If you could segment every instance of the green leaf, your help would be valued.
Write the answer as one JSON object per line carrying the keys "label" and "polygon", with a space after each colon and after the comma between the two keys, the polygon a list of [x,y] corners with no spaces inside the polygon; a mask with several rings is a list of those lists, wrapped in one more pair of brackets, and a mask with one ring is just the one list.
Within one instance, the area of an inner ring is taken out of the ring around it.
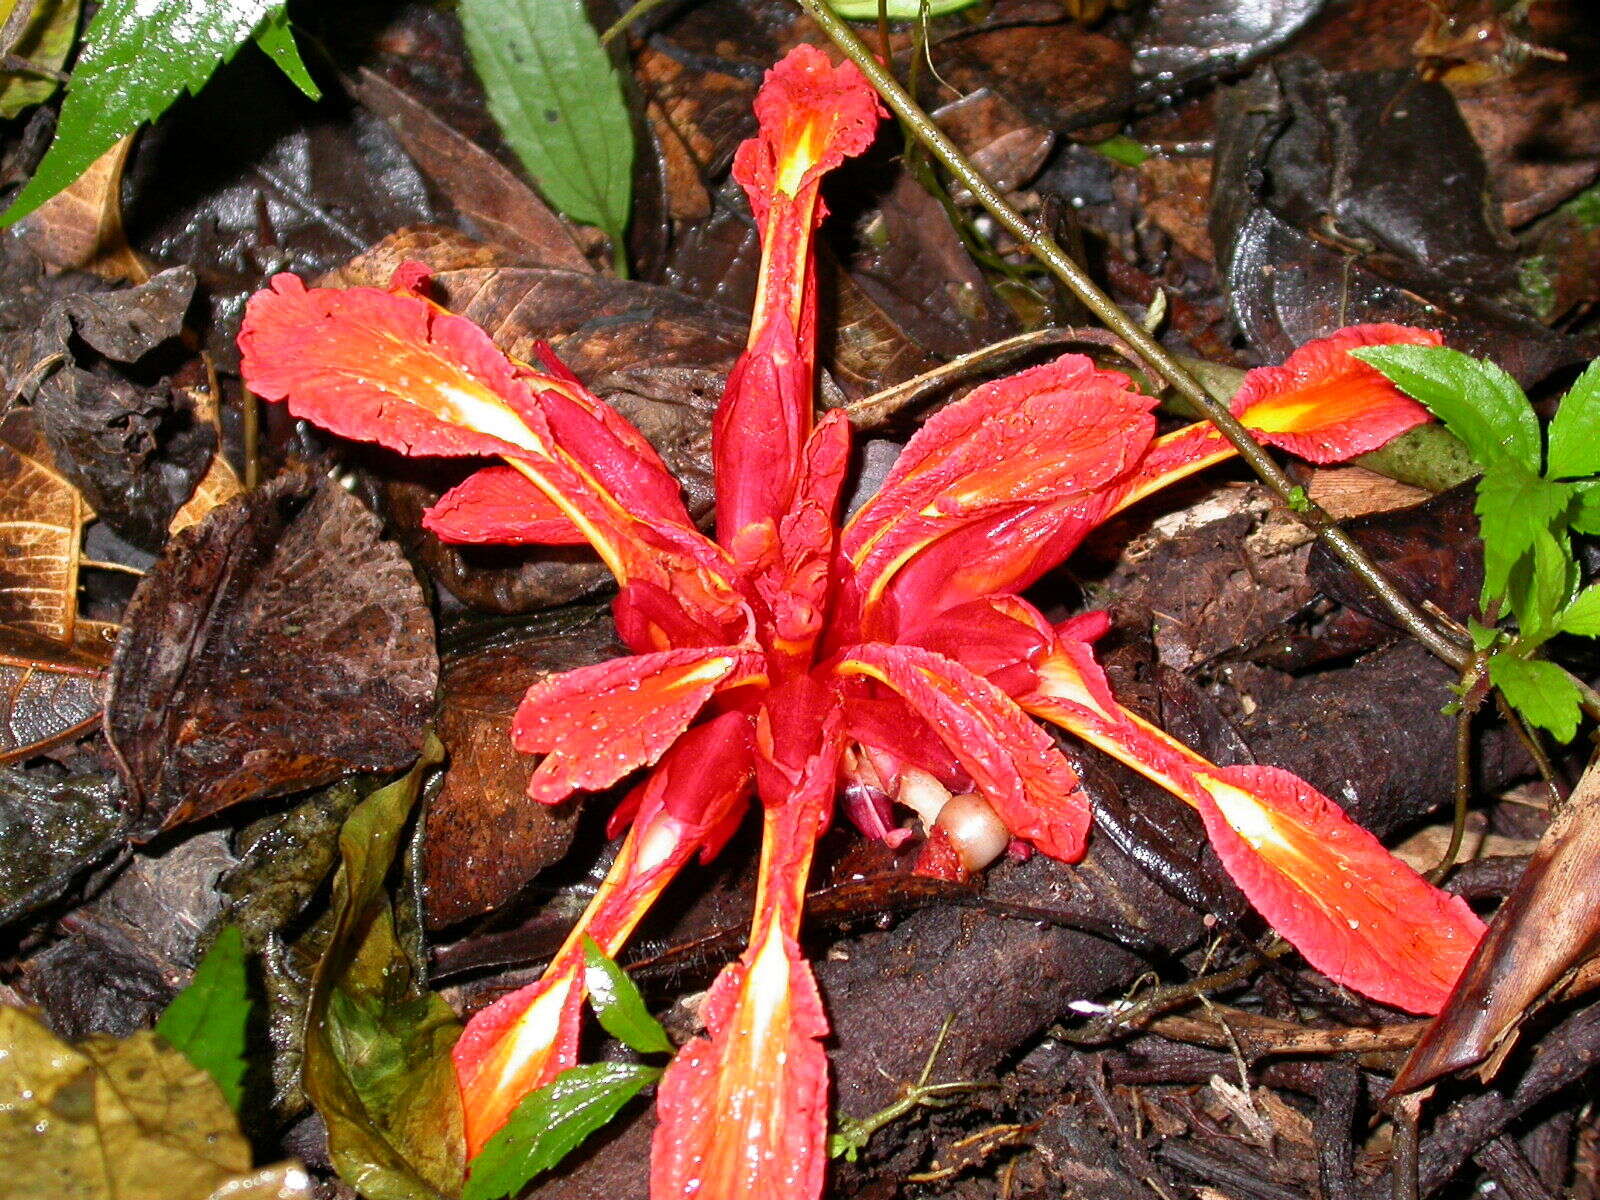
{"label": "green leaf", "polygon": [[472,61],[486,90],[490,112],[547,201],[574,220],[600,227],[610,238],[619,265],[629,213],[633,151],[632,130],[618,75],[585,15],[582,0],[460,0],[459,11]]}
{"label": "green leaf", "polygon": [[200,963],[190,984],[173,999],[156,1023],[155,1031],[192,1063],[210,1074],[235,1112],[239,1109],[247,1063],[245,1054],[251,1006],[243,940],[239,929],[224,925]]}
{"label": "green leaf", "polygon": [[1151,156],[1150,150],[1137,140],[1126,135],[1117,135],[1091,145],[1092,149],[1119,165],[1131,167],[1138,167]]}
{"label": "green leaf", "polygon": [[90,23],[60,114],[55,138],[31,180],[0,219],[0,224],[9,224],[28,214],[71,183],[122,137],[163,112],[183,91],[196,92],[259,26],[270,10],[283,6],[270,0],[106,0]]}
{"label": "green leaf", "polygon": [[1593,535],[1600,534],[1600,483],[1581,483],[1573,485],[1576,502],[1569,518],[1572,529],[1580,533]]}
{"label": "green leaf", "polygon": [[401,839],[425,777],[443,754],[433,737],[409,774],[371,795],[352,810],[340,833],[341,864],[334,878],[332,904],[333,925],[326,950],[315,969],[305,1024],[304,1079],[306,1091],[327,1124],[329,1154],[341,1177],[369,1200],[434,1200],[457,1193],[463,1173],[464,1144],[459,1096],[449,1054],[461,1028],[449,1005],[425,987],[419,946],[403,944],[383,883],[398,857]]}
{"label": "green leaf", "polygon": [[603,1028],[627,1046],[640,1053],[673,1053],[675,1048],[662,1025],[650,1015],[635,984],[613,960],[603,954],[592,938],[585,937],[584,942],[586,965],[585,979],[590,1002]]}
{"label": "green leaf", "polygon": [[1574,681],[1556,664],[1543,660],[1519,658],[1508,654],[1498,654],[1491,657],[1488,664],[1490,680],[1502,692],[1509,703],[1531,723],[1548,731],[1560,742],[1569,742],[1576,732],[1580,716],[1580,696]]}
{"label": "green leaf", "polygon": [[1498,366],[1446,348],[1400,345],[1371,347],[1350,351],[1355,357],[1375,367],[1409,395],[1424,405],[1466,444],[1485,468],[1497,462],[1511,462],[1537,475],[1541,464],[1541,438],[1537,419],[1521,387]]}
{"label": "green leaf", "polygon": [[1561,614],[1557,626],[1560,632],[1589,637],[1600,637],[1600,583],[1584,589]]}
{"label": "green leaf", "polygon": [[1562,400],[1550,426],[1548,476],[1552,478],[1568,478],[1600,474],[1600,359],[1589,365]]}
{"label": "green leaf", "polygon": [[323,94],[312,78],[301,56],[293,34],[286,9],[279,6],[267,15],[255,33],[256,44],[298,89],[311,100],[320,100]]}
{"label": "green leaf", "polygon": [[1559,538],[1547,531],[1540,531],[1534,539],[1531,553],[1513,574],[1512,586],[1509,590],[1513,611],[1525,641],[1542,642],[1554,633],[1557,616],[1573,596],[1578,578],[1577,567],[1565,537]]}
{"label": "green leaf", "polygon": [[1510,463],[1500,462],[1486,468],[1478,485],[1477,513],[1479,534],[1483,539],[1483,597],[1486,602],[1508,594],[1512,572],[1523,558],[1531,552],[1540,534],[1546,534],[1565,515],[1574,495],[1572,484],[1551,482]]}
{"label": "green leaf", "polygon": [[597,1130],[605,1126],[630,1099],[660,1076],[661,1069],[637,1064],[603,1062],[581,1065],[564,1071],[550,1083],[525,1097],[499,1132],[495,1134],[472,1161],[471,1172],[461,1200],[496,1200],[519,1191],[526,1183],[561,1160]]}
{"label": "green leaf", "polygon": [[[80,10],[79,0],[37,0],[30,15],[9,51],[12,56],[52,71],[62,70],[75,38]],[[3,72],[0,88],[0,118],[9,120],[25,109],[47,100],[60,85],[54,77],[21,70]],[[34,0],[0,0],[0,23],[9,18],[19,3],[30,3]]]}

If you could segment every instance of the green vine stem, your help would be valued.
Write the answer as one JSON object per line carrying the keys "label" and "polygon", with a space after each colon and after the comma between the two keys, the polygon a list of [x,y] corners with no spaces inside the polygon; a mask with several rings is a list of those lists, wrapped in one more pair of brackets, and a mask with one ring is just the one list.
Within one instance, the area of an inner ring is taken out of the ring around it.
{"label": "green vine stem", "polygon": [[1137,322],[1124,313],[1048,235],[1030,225],[933,122],[866,47],[851,28],[821,0],[798,0],[799,4],[846,56],[853,61],[904,125],[995,220],[1021,243],[1101,321],[1155,368],[1174,389],[1214,423],[1261,480],[1299,517],[1389,610],[1401,627],[1459,672],[1466,668],[1472,651],[1440,630],[1396,588],[1357,543],[1296,485],[1222,403],[1216,400]]}

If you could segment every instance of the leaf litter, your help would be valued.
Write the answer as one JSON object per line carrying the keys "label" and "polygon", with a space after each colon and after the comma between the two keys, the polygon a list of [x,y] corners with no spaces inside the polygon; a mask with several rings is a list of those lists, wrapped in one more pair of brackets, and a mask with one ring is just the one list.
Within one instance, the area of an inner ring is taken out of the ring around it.
{"label": "leaf litter", "polygon": [[[606,574],[580,550],[448,546],[423,529],[422,512],[462,474],[372,454],[249,410],[231,348],[242,298],[278,269],[380,288],[407,258],[433,266],[438,299],[532,362],[542,340],[654,442],[702,522],[712,515],[711,423],[756,284],[756,226],[726,175],[762,71],[816,29],[782,5],[712,0],[651,13],[611,44],[639,143],[631,206],[592,215],[554,190],[463,76],[457,20],[429,7],[308,17],[354,98],[333,109],[282,101],[290,85],[245,49],[212,83],[239,103],[190,102],[133,147],[120,199],[131,251],[167,273],[143,289],[39,270],[22,244],[5,245],[8,408],[0,423],[0,685],[0,916],[8,924],[0,980],[66,1038],[18,1023],[13,1036],[85,1082],[140,1053],[184,1088],[170,1052],[139,1040],[231,921],[264,1013],[247,1031],[244,1121],[252,1142],[377,1195],[454,1195],[461,1178],[446,1058],[457,1019],[532,980],[605,870],[598,802],[549,811],[521,798],[534,764],[504,739],[518,697],[540,678],[614,654],[592,605]],[[935,116],[1137,313],[1165,297],[1167,346],[1242,368],[1279,361],[1302,342],[1362,319],[1421,324],[1512,372],[1543,419],[1595,348],[1593,183],[1600,161],[1583,88],[1585,35],[1556,4],[1375,23],[1376,4],[1281,3],[1259,11],[1185,3],[991,6],[939,18],[920,85]],[[938,1077],[1000,1084],[883,1127],[858,1161],[833,1165],[828,1194],[853,1197],[900,1184],[938,1195],[1177,1194],[1186,1188],[1342,1196],[1388,1187],[1383,1092],[1401,1065],[1396,1051],[1333,1051],[1280,1062],[1229,1028],[1285,1039],[1397,1027],[1398,1015],[1336,989],[1264,940],[1187,810],[1094,750],[1071,752],[1098,814],[1087,860],[1002,860],[967,890],[913,895],[912,856],[836,831],[817,866],[810,952],[833,1026],[838,1115],[884,1111],[920,1075],[942,1027]],[[1118,628],[1103,657],[1119,700],[1224,763],[1295,769],[1386,838],[1438,820],[1457,792],[1453,674],[1405,641],[1367,592],[1236,471],[1143,506],[1034,592],[1052,619],[1109,605]],[[1473,1075],[1447,1077],[1424,1113],[1421,1194],[1594,1195],[1594,1132],[1577,1105],[1544,1101],[1595,1063],[1583,969],[1592,939],[1548,890],[1584,844],[1582,789],[1521,886],[1492,859],[1458,868],[1485,916],[1510,891],[1509,944],[1561,921],[1541,960],[1490,949],[1469,974],[1489,1009],[1460,1007],[1429,1044],[1429,1077],[1491,1052],[1500,1105]],[[1083,319],[958,190],[930,191],[892,150],[829,189],[820,342],[823,406],[861,400],[1022,327]],[[1411,597],[1462,622],[1481,618],[1482,552],[1471,506],[1409,512],[1373,477],[1302,468],[1310,494],[1379,505],[1354,530]],[[737,950],[753,879],[753,847],[740,840],[648,923],[637,953],[647,1003],[682,1040],[696,1031],[693,996]],[[1490,704],[1471,723],[1471,798],[1491,829],[1533,844],[1549,813],[1526,802],[1541,756],[1559,786],[1584,767],[1573,750],[1536,754]],[[595,1149],[539,1177],[537,1196],[644,1195],[649,1113],[632,1104]],[[243,1156],[182,1167],[198,1195],[307,1195],[310,1183]],[[168,534],[215,461],[275,482]],[[379,785],[414,763],[431,718],[451,755],[441,784]],[[612,279],[600,239],[539,204],[539,196],[625,240],[642,282]],[[108,1108],[62,1134],[87,1163],[121,1117]],[[954,388],[874,431],[889,455]],[[185,1152],[177,1129],[126,1151],[148,1169]],[[915,25],[894,23],[890,46],[902,79],[913,71]],[[1133,167],[1094,150],[1112,137],[1141,148]],[[1562,662],[1592,680],[1587,652],[1561,642]],[[1540,128],[1527,115],[1558,99],[1568,117]],[[1593,555],[1581,531],[1573,548],[1586,582]],[[442,994],[429,974],[471,963]],[[129,569],[151,572],[129,604]]]}

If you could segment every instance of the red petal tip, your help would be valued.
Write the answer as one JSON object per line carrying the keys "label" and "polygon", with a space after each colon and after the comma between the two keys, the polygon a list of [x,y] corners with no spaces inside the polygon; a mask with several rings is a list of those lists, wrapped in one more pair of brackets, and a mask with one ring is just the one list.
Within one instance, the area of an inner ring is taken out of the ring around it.
{"label": "red petal tip", "polygon": [[1248,372],[1231,405],[1234,415],[1264,440],[1316,463],[1340,461],[1375,449],[1429,419],[1428,412],[1374,368],[1347,353],[1363,346],[1398,344],[1438,346],[1443,339],[1434,331],[1389,324],[1354,325],[1301,346],[1279,367],[1261,367]]}

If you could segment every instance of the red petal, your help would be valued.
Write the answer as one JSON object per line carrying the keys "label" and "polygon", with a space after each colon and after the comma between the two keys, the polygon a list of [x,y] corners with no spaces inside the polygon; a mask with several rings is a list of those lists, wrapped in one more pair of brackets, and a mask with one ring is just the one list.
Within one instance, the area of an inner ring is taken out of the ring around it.
{"label": "red petal", "polygon": [[1340,461],[1382,446],[1396,436],[1429,419],[1427,411],[1374,368],[1347,353],[1363,346],[1395,344],[1439,346],[1443,340],[1437,332],[1390,324],[1351,326],[1301,346],[1279,367],[1256,368],[1247,374],[1231,405],[1234,414],[1264,440],[1314,462]]}
{"label": "red petal", "polygon": [[634,826],[593,899],[541,980],[503,998],[471,1019],[451,1054],[464,1101],[469,1152],[474,1154],[503,1123],[524,1096],[576,1062],[585,983],[583,939],[591,936],[605,953],[614,956],[658,895],[696,851],[713,852],[740,814],[752,777],[750,717],[730,712],[688,732],[665,756],[649,782],[640,789]]}
{"label": "red petal", "polygon": [[635,427],[608,404],[589,393],[563,366],[563,375],[552,385],[550,381],[530,377],[553,434],[562,449],[584,465],[607,491],[630,512],[649,521],[694,529],[683,503],[679,482],[670,472],[651,443]]}
{"label": "red petal", "polygon": [[1218,767],[1117,704],[1087,645],[1064,643],[1040,671],[1040,693],[1023,699],[1029,711],[1074,732],[1198,808],[1220,860],[1260,913],[1316,967],[1336,981],[1381,1001],[1417,1012],[1438,1012],[1484,929],[1463,901],[1436,890],[1357,825],[1337,805],[1288,772],[1268,767]]}
{"label": "red petal", "polygon": [[423,526],[446,542],[473,544],[587,544],[587,539],[570,518],[522,473],[509,466],[494,466],[478,471],[451,490],[423,515]]}
{"label": "red petal", "polygon": [[527,451],[543,453],[546,449],[523,419],[533,400],[508,359],[476,325],[418,298],[372,288],[307,289],[297,277],[282,273],[249,300],[239,342],[246,386],[268,400],[288,400],[290,411],[347,438],[377,442],[407,455],[494,455]]}
{"label": "red petal", "polygon": [[682,733],[717,689],[760,662],[735,648],[673,650],[616,659],[553,676],[531,687],[518,710],[512,728],[512,743],[522,752],[546,754],[529,783],[529,797],[544,803],[557,803],[578,788],[591,791],[608,787],[633,770],[656,761]]}
{"label": "red petal", "polygon": [[[895,575],[924,553],[941,555],[935,579],[959,569],[963,582],[938,586],[938,605],[950,606],[989,592],[1019,589],[1066,556],[1102,510],[1101,493],[1132,466],[1148,445],[1154,426],[1149,411],[1156,401],[1135,391],[1123,375],[1101,370],[1083,355],[1067,355],[1053,362],[980,387],[932,417],[907,445],[879,492],[855,515],[843,533],[840,546],[856,567],[867,607],[879,603]],[[908,590],[902,609],[915,608],[927,586]]]}
{"label": "red petal", "polygon": [[565,949],[538,982],[506,995],[471,1019],[451,1053],[462,1098],[468,1153],[473,1156],[504,1123],[525,1095],[550,1081],[562,1071],[576,1065],[585,985],[581,943],[575,952]]}
{"label": "red petal", "polygon": [[779,310],[754,331],[758,338],[733,367],[713,424],[713,460],[717,489],[717,528],[719,540],[724,546],[736,547],[742,530],[765,521],[776,522],[790,506],[805,441],[812,425],[811,345],[800,345],[789,314]]}
{"label": "red petal", "polygon": [[654,1200],[759,1197],[763,1200],[815,1200],[821,1192],[826,1161],[827,1059],[820,1042],[829,1029],[810,969],[795,941],[813,850],[833,798],[840,747],[835,710],[817,714],[805,699],[823,700],[798,683],[802,712],[786,712],[759,735],[764,771],[782,780],[781,795],[767,795],[761,876],[750,945],[739,961],[723,969],[701,1010],[709,1037],[692,1039],[669,1066],[658,1095],[659,1124],[653,1143],[651,1193]]}
{"label": "red petal", "polygon": [[851,649],[836,668],[841,675],[867,675],[891,687],[932,727],[1012,833],[1062,861],[1076,861],[1082,854],[1090,820],[1089,805],[1072,770],[1048,736],[1003,692],[956,662],[915,646],[868,644]]}
{"label": "red petal", "polygon": [[734,174],[748,194],[759,224],[765,224],[769,199],[776,190],[793,197],[844,161],[863,152],[873,139],[879,119],[886,115],[875,93],[854,64],[846,61],[834,67],[820,49],[801,43],[769,71],[754,103],[760,134],[741,145],[734,159]]}
{"label": "red petal", "polygon": [[1486,928],[1462,899],[1435,889],[1355,823],[1333,802],[1290,773],[1271,767],[1214,768],[1199,775],[1206,797],[1199,809],[1218,857],[1258,911],[1317,968],[1332,979],[1379,1001],[1417,1013],[1437,1014]]}
{"label": "red petal", "polygon": [[[1341,461],[1375,449],[1429,418],[1426,409],[1405,395],[1376,370],[1347,353],[1360,346],[1396,344],[1439,345],[1442,339],[1435,332],[1395,325],[1377,324],[1350,327],[1299,347],[1282,366],[1257,368],[1248,372],[1230,404],[1233,412],[1258,438],[1317,463]],[[1236,453],[1231,444],[1208,422],[1200,422],[1156,439],[1105,515],[1125,508],[1146,496]]]}

